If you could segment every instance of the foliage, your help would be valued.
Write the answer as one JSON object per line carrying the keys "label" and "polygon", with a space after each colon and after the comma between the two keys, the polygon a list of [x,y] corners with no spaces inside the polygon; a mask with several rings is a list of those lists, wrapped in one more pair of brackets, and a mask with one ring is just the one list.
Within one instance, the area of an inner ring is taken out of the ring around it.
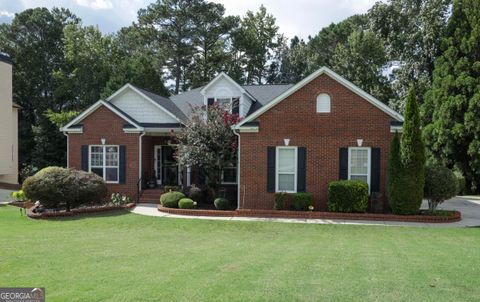
{"label": "foliage", "polygon": [[480,113],[478,109],[480,105],[480,54],[478,50],[480,46],[480,15],[479,2],[474,0],[465,0],[463,1],[454,1],[452,14],[449,20],[442,46],[442,53],[436,61],[432,88],[427,94],[425,103],[422,108],[425,140],[431,156],[437,159],[441,164],[450,168],[457,167],[466,178],[467,191],[480,192],[480,134]]}
{"label": "foliage", "polygon": [[204,203],[206,198],[206,192],[200,188],[194,185],[192,185],[185,190],[185,195],[189,197],[191,199],[199,203]]}
{"label": "foliage", "polygon": [[176,191],[181,191],[181,187],[177,185],[167,185],[163,187],[163,191],[165,192]]}
{"label": "foliage", "polygon": [[102,178],[93,173],[76,170],[57,167],[48,167],[41,170],[34,175],[26,179],[22,187],[27,197],[32,201],[39,201],[45,208],[58,208],[65,204],[67,211],[82,204],[97,203],[101,202],[107,191],[106,185]]}
{"label": "foliage", "polygon": [[368,205],[368,185],[364,182],[357,180],[344,180],[338,181],[330,182],[328,188],[328,210],[334,212],[366,212]]}
{"label": "foliage", "polygon": [[19,191],[14,191],[10,193],[10,196],[16,201],[24,201],[28,200],[23,190],[17,190]]}
{"label": "foliage", "polygon": [[229,210],[231,208],[231,204],[230,203],[227,199],[223,198],[216,198],[214,201],[215,208],[218,210]]}
{"label": "foliage", "polygon": [[23,164],[19,172],[20,183],[23,183],[25,179],[29,177],[29,176],[33,176],[34,174],[38,172],[39,169],[33,165]]}
{"label": "foliage", "polygon": [[310,193],[298,192],[300,193],[293,193],[292,196],[292,208],[297,211],[305,211],[309,210],[309,207],[313,205],[313,195]]}
{"label": "foliage", "polygon": [[170,208],[178,208],[178,203],[180,199],[185,198],[185,196],[183,193],[176,191],[169,191],[171,192],[163,193],[160,197],[160,204],[165,207]]}
{"label": "foliage", "polygon": [[408,94],[404,116],[405,120],[403,126],[403,133],[400,142],[400,150],[401,166],[399,180],[399,186],[396,191],[400,196],[391,196],[396,202],[394,207],[392,207],[393,212],[397,214],[417,214],[422,203],[425,179],[425,148],[421,131],[420,119],[418,106],[418,102],[415,89],[412,87]]}
{"label": "foliage", "polygon": [[63,127],[76,117],[79,113],[78,111],[69,111],[55,112],[51,109],[47,109],[44,114],[50,121],[50,122],[54,124],[59,128]]}
{"label": "foliage", "polygon": [[404,194],[406,194],[406,190],[403,188],[402,183],[404,175],[403,174],[403,167],[401,159],[400,148],[400,137],[397,131],[390,145],[390,152],[388,161],[387,178],[387,195],[389,204],[394,213],[398,213],[403,206],[403,203],[405,200]]}
{"label": "foliage", "polygon": [[457,180],[454,173],[449,169],[445,167],[441,166],[427,166],[425,170],[425,174],[426,178],[425,180],[424,197],[428,200],[429,208],[430,212],[435,212],[438,205],[444,202],[444,201],[453,197],[457,194],[458,186]]}
{"label": "foliage", "polygon": [[462,174],[462,173],[458,171],[454,171],[454,173],[457,183],[457,195],[461,195],[465,194],[466,179],[465,178]]}
{"label": "foliage", "polygon": [[125,205],[131,203],[131,198],[125,195],[118,193],[112,193],[111,198],[111,203],[115,205]]}
{"label": "foliage", "polygon": [[207,108],[203,107],[193,107],[191,115],[180,132],[175,133],[175,137],[178,142],[176,157],[179,164],[183,166],[202,167],[206,172],[211,187],[216,189],[221,177],[221,172],[228,162],[234,160],[237,149],[237,139],[231,127],[239,121],[238,115],[229,113],[219,106],[215,104]]}
{"label": "foliage", "polygon": [[275,193],[274,198],[274,209],[277,210],[286,210],[286,206],[288,194],[285,192],[278,192],[280,193]]}
{"label": "foliage", "polygon": [[178,207],[181,209],[191,209],[195,208],[196,202],[189,198],[181,198],[178,203]]}

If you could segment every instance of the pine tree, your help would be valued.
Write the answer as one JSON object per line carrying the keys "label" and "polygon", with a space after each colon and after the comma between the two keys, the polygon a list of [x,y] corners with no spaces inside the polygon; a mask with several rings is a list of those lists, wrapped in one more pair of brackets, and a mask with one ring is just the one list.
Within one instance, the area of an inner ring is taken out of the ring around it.
{"label": "pine tree", "polygon": [[426,101],[422,108],[422,115],[425,128],[424,132],[430,157],[450,168],[456,167],[462,171],[466,178],[468,187],[473,191],[480,192],[480,130],[480,33],[480,2],[476,0],[456,0],[453,5],[453,9],[442,45],[442,53],[435,63],[432,89],[427,93]]}

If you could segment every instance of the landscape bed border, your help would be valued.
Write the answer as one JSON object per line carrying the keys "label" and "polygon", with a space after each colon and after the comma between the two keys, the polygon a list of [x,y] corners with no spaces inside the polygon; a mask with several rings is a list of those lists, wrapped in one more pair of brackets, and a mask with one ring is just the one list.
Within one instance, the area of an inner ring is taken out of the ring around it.
{"label": "landscape bed border", "polygon": [[26,214],[29,218],[36,219],[47,219],[52,218],[71,217],[83,214],[97,213],[106,212],[125,209],[131,209],[135,207],[135,203],[130,203],[125,205],[114,205],[94,207],[87,207],[83,208],[73,209],[69,212],[63,211],[48,212],[36,213],[32,211],[37,207],[35,206],[26,209]]}
{"label": "landscape bed border", "polygon": [[240,209],[227,211],[221,210],[188,209],[168,208],[158,205],[158,211],[165,213],[177,215],[192,216],[236,217],[278,218],[316,219],[333,219],[356,220],[385,221],[415,222],[426,223],[449,223],[461,221],[461,213],[458,211],[449,211],[453,215],[447,216],[421,215],[402,215],[388,214],[366,213],[347,213],[331,212],[309,211],[296,211],[274,210],[256,210]]}

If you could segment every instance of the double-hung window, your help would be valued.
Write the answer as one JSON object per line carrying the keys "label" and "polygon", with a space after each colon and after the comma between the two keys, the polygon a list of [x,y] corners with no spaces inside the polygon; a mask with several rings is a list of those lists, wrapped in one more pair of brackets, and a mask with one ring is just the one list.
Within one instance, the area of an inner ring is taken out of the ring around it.
{"label": "double-hung window", "polygon": [[371,149],[363,147],[350,147],[348,154],[349,154],[348,159],[349,163],[348,168],[348,179],[364,181],[370,186],[370,167]]}
{"label": "double-hung window", "polygon": [[222,184],[236,184],[237,182],[237,162],[235,161],[231,161],[226,164],[222,171],[221,180]]}
{"label": "double-hung window", "polygon": [[297,147],[276,147],[276,192],[280,192],[295,193],[297,190]]}
{"label": "double-hung window", "polygon": [[90,145],[89,156],[89,171],[94,173],[98,175],[104,179],[108,183],[119,183],[119,146],[113,145]]}
{"label": "double-hung window", "polygon": [[217,105],[229,112],[231,111],[231,107],[232,99],[231,97],[217,97],[216,100]]}

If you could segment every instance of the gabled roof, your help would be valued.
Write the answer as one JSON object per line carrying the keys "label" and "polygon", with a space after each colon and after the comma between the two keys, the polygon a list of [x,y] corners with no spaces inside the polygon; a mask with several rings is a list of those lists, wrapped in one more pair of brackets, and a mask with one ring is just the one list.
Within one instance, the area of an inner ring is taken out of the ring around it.
{"label": "gabled roof", "polygon": [[322,67],[285,91],[267,104],[246,117],[243,121],[236,125],[235,128],[238,128],[247,123],[253,121],[262,114],[280,102],[300,89],[319,76],[325,74],[332,78],[376,107],[383,111],[396,120],[403,121],[403,116],[386,105],[351,82],[342,77],[333,71],[326,67]]}
{"label": "gabled roof", "polygon": [[67,132],[71,129],[75,129],[79,128],[75,125],[84,120],[88,116],[99,108],[99,107],[104,106],[133,126],[137,130],[144,130],[138,123],[138,122],[133,119],[126,114],[117,107],[110,103],[103,100],[99,100],[80,114],[66,125],[59,130],[64,131],[62,132]]}
{"label": "gabled roof", "polygon": [[135,86],[129,83],[127,83],[113,94],[107,98],[109,102],[118,95],[127,89],[131,89],[139,94],[172,117],[178,121],[181,122],[187,118],[183,113],[171,100],[167,98],[146,90]]}
{"label": "gabled roof", "polygon": [[232,85],[236,87],[243,93],[245,93],[245,89],[242,87],[224,72],[219,73],[217,76],[201,89],[200,93],[203,95],[205,94],[209,87],[211,87],[213,84],[222,79],[225,79],[231,83],[232,83]]}

